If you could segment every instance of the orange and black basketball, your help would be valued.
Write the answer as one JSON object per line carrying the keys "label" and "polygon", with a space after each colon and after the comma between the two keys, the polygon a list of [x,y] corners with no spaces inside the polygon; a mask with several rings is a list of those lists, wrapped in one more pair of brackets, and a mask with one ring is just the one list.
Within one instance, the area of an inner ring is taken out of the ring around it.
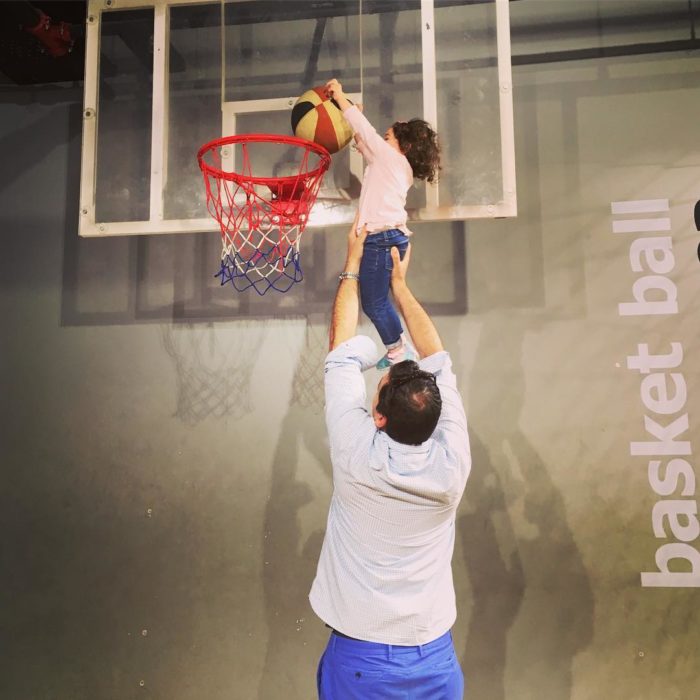
{"label": "orange and black basketball", "polygon": [[320,86],[308,90],[300,96],[292,110],[291,120],[292,130],[297,137],[312,141],[323,146],[331,153],[335,153],[345,147],[351,139],[353,134],[351,127],[344,118],[340,109],[336,102],[325,94],[324,87]]}

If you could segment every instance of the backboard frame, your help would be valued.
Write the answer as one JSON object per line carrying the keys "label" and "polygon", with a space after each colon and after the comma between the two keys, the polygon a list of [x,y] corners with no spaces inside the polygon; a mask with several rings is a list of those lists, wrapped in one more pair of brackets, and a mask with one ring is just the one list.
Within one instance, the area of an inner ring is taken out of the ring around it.
{"label": "backboard frame", "polygon": [[[210,232],[219,230],[213,218],[169,219],[164,216],[164,195],[168,172],[169,87],[168,82],[170,34],[170,8],[183,5],[213,4],[210,0],[89,0],[86,24],[86,49],[80,194],[79,236],[85,237]],[[153,80],[150,163],[149,219],[136,221],[97,221],[96,216],[96,196],[100,39],[103,14],[126,9],[152,9],[154,13],[153,38]],[[513,217],[517,214],[509,13],[508,0],[494,0],[496,15],[497,62],[499,91],[502,197],[497,203],[443,206],[439,202],[439,184],[426,186],[426,202],[424,208],[409,210],[409,221],[440,221]],[[438,124],[434,8],[435,0],[420,0],[423,85],[423,117],[433,124]],[[256,109],[292,109],[294,98],[282,97],[269,100],[267,105],[239,102],[223,102],[222,107],[222,135],[226,135],[227,123],[237,114]],[[351,171],[361,174],[361,164],[356,154],[351,154]],[[309,226],[328,225],[324,218],[311,216]],[[362,94],[353,94],[354,99],[362,101]]]}

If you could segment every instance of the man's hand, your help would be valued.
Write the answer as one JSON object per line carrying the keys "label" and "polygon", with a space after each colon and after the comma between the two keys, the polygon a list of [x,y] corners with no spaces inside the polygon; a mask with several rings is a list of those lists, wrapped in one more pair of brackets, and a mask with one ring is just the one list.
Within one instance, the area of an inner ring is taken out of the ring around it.
{"label": "man's hand", "polygon": [[363,253],[364,243],[368,234],[365,225],[358,232],[357,227],[359,213],[355,218],[347,238],[348,242],[346,262],[344,271],[349,272],[358,272]]}
{"label": "man's hand", "polygon": [[391,248],[391,253],[393,265],[391,280],[392,289],[398,285],[406,283],[406,276],[411,254],[411,244],[409,243],[404,256],[403,261],[400,257],[398,248],[394,247]]}

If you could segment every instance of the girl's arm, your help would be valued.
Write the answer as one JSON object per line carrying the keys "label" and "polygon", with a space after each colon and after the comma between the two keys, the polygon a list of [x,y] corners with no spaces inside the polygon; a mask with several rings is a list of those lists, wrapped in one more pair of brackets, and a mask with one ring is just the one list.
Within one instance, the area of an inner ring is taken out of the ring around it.
{"label": "girl's arm", "polygon": [[342,111],[344,116],[352,128],[356,135],[356,142],[358,135],[364,145],[371,153],[375,153],[385,147],[390,148],[363,114],[361,110],[350,102],[344,94],[342,86],[337,79],[332,79],[325,85],[326,93],[335,100]]}

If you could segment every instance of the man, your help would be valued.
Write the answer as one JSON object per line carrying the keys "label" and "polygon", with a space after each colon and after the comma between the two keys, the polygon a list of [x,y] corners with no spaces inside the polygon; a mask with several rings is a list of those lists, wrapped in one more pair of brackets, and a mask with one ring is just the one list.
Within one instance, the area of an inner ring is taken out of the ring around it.
{"label": "man", "polygon": [[466,418],[449,357],[432,322],[408,288],[405,278],[410,259],[410,245],[402,262],[396,249],[392,248],[392,293],[421,359],[419,363],[404,360],[381,377],[369,412],[362,371],[375,366],[377,347],[368,337],[356,335],[359,311],[358,274],[366,231],[349,234],[347,260],[338,285],[330,328],[330,350],[325,363],[326,416],[333,469],[334,488],[324,542],[309,600],[315,612],[333,630],[318,669],[318,689],[320,700],[334,700],[410,698],[414,700],[457,700],[463,697],[464,680],[454,649],[450,630],[457,616],[451,566],[455,532],[455,515],[471,466]]}

